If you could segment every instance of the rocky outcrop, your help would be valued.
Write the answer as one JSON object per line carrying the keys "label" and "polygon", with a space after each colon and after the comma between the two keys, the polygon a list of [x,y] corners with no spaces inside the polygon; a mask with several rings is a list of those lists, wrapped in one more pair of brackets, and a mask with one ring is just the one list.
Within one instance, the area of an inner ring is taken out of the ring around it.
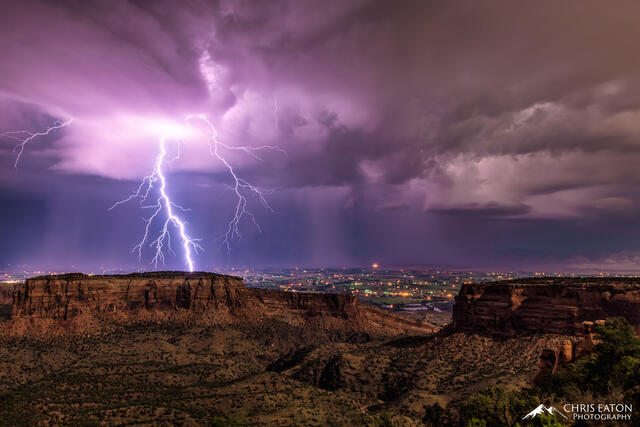
{"label": "rocky outcrop", "polygon": [[374,334],[423,333],[435,332],[436,328],[424,322],[419,322],[361,304],[353,295],[288,292],[245,288],[241,278],[205,272],[156,272],[121,275],[91,276],[77,273],[61,275],[34,277],[14,289],[11,313],[11,318],[39,318],[67,320],[82,313],[132,313],[159,310],[224,313],[239,321],[255,321],[265,317],[295,324],[311,323],[315,326],[330,329],[348,328]]}
{"label": "rocky outcrop", "polygon": [[275,312],[280,311],[289,311],[293,310],[306,317],[311,317],[324,315],[328,315],[345,319],[356,320],[361,316],[361,306],[357,300],[353,295],[320,293],[298,292],[285,292],[274,290],[251,289],[251,294],[256,296],[264,305],[267,310]]}
{"label": "rocky outcrop", "polygon": [[239,309],[250,304],[249,292],[240,278],[209,273],[158,272],[154,273],[94,276],[76,273],[50,276],[44,276],[27,279],[23,286],[16,287],[13,294],[12,317],[33,317],[67,319],[83,312],[111,312],[159,309],[185,309],[200,311],[215,308]]}
{"label": "rocky outcrop", "polygon": [[640,329],[640,280],[625,278],[621,279],[597,278],[542,278],[463,285],[455,301],[453,319],[456,328],[507,336],[533,332],[578,335],[584,334],[583,322],[600,320],[617,316],[624,316],[636,329]]}
{"label": "rocky outcrop", "polygon": [[544,349],[540,356],[538,371],[533,380],[533,385],[540,385],[552,375],[568,367],[571,362],[593,352],[597,341],[595,330],[596,326],[605,324],[606,320],[599,320],[595,322],[587,321],[583,322],[583,333],[582,337],[578,339],[566,340],[558,347]]}
{"label": "rocky outcrop", "polygon": [[0,283],[0,320],[5,319],[10,317],[11,309],[12,305],[12,301],[13,285],[5,283]]}
{"label": "rocky outcrop", "polygon": [[533,380],[534,385],[540,385],[550,376],[567,367],[569,363],[593,352],[597,340],[595,337],[595,325],[604,324],[605,320],[599,320],[595,322],[587,321],[583,322],[583,333],[581,339],[568,339],[564,341],[556,348],[547,348],[543,350],[540,356],[538,371]]}
{"label": "rocky outcrop", "polygon": [[426,329],[431,332],[435,332],[438,328],[426,322],[420,322],[371,306],[361,304],[355,296],[346,294],[299,292],[285,292],[272,290],[250,289],[251,294],[258,298],[267,314],[275,316],[285,313],[309,320],[316,318],[331,318],[342,319],[353,325],[365,325],[369,328],[385,331],[390,334],[409,333],[424,333]]}

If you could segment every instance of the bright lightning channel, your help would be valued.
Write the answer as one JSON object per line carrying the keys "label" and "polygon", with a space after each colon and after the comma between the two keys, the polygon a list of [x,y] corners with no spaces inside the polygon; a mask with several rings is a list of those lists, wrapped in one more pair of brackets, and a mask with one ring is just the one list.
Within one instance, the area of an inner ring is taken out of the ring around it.
{"label": "bright lightning channel", "polygon": [[[155,250],[152,262],[157,269],[158,263],[164,263],[164,252],[165,246],[169,253],[174,254],[171,244],[170,224],[178,230],[185,253],[185,260],[190,272],[194,271],[194,265],[191,254],[204,249],[197,243],[202,239],[195,239],[189,236],[186,231],[186,222],[180,219],[173,209],[175,208],[184,212],[189,210],[173,202],[167,192],[166,179],[162,168],[163,164],[180,159],[181,141],[178,141],[178,153],[176,157],[170,160],[166,160],[166,137],[160,138],[160,149],[151,174],[144,177],[137,190],[125,199],[114,204],[110,209],[135,199],[140,199],[140,203],[144,204],[148,199],[155,184],[160,183],[159,195],[154,204],[141,206],[155,210],[146,220],[145,233],[140,241],[132,250],[138,253],[138,259],[142,258],[143,247],[147,244]],[[265,145],[256,147],[236,146],[230,146],[219,141],[217,130],[204,114],[186,116],[185,120],[187,127],[191,128],[194,121],[198,120],[205,124],[210,133],[208,140],[209,148],[212,155],[222,162],[232,178],[233,184],[230,188],[234,192],[237,201],[233,218],[229,221],[223,240],[223,244],[230,253],[231,241],[235,238],[241,239],[239,224],[244,216],[249,217],[260,233],[260,227],[253,214],[247,208],[247,199],[243,191],[255,194],[267,210],[273,211],[264,196],[272,191],[255,186],[237,174],[230,163],[224,156],[221,150],[242,151],[261,161],[263,159],[257,154],[262,150],[275,150],[286,153],[276,145]],[[166,218],[159,234],[155,239],[151,240],[150,229],[154,221],[164,209]]]}
{"label": "bright lightning channel", "polygon": [[14,146],[13,152],[17,153],[14,166],[17,169],[22,155],[27,144],[36,138],[41,136],[45,136],[59,129],[67,126],[73,122],[73,118],[63,122],[57,121],[51,126],[44,131],[40,132],[33,132],[25,130],[19,131],[11,131],[0,134],[2,136],[14,139],[20,142]]}
{"label": "bright lightning channel", "polygon": [[193,120],[198,119],[203,122],[210,131],[209,144],[210,153],[215,157],[222,162],[232,178],[233,184],[230,188],[234,193],[236,198],[236,205],[233,218],[229,221],[223,241],[228,253],[230,252],[231,241],[235,238],[240,239],[242,238],[239,227],[240,222],[244,216],[249,217],[260,234],[262,231],[252,212],[247,209],[247,198],[242,193],[242,189],[257,196],[260,201],[266,210],[273,212],[273,210],[266,200],[265,196],[273,191],[254,186],[236,173],[232,166],[221,153],[221,148],[228,150],[242,151],[250,155],[260,161],[264,160],[257,153],[263,150],[275,150],[285,154],[287,153],[276,145],[265,145],[256,147],[238,146],[230,146],[221,142],[218,138],[218,133],[216,129],[206,116],[199,114],[186,116],[186,121],[189,126]]}
{"label": "bright lightning channel", "polygon": [[[166,179],[162,168],[167,153],[166,146],[166,137],[161,137],[159,147],[159,152],[156,158],[152,173],[144,177],[142,182],[135,192],[125,199],[114,204],[109,210],[136,198],[140,198],[141,204],[147,201],[150,193],[156,183],[160,183],[159,195],[154,204],[141,207],[154,210],[150,217],[143,219],[146,223],[144,235],[139,243],[131,250],[138,253],[139,261],[142,257],[143,246],[148,242],[150,247],[156,250],[151,262],[156,269],[159,262],[164,263],[164,249],[166,244],[168,252],[175,255],[171,245],[171,235],[169,229],[171,224],[178,230],[184,251],[185,262],[190,272],[195,271],[191,251],[195,253],[203,249],[198,243],[199,239],[191,238],[186,231],[186,222],[180,219],[174,212],[174,208],[183,211],[189,210],[173,202],[168,194]],[[154,239],[150,241],[150,228],[153,222],[164,209],[166,216],[159,235]],[[179,158],[179,152],[174,160]]]}
{"label": "bright lightning channel", "polygon": [[[151,174],[145,176],[135,192],[125,199],[115,203],[109,210],[138,198],[143,209],[153,209],[153,213],[145,219],[146,225],[142,240],[131,250],[138,253],[138,259],[141,260],[144,246],[148,244],[155,252],[151,262],[156,267],[165,261],[165,248],[168,253],[175,255],[171,243],[171,225],[177,230],[184,250],[185,262],[190,272],[195,271],[192,255],[204,250],[198,242],[202,239],[192,238],[186,231],[187,222],[183,220],[176,214],[176,210],[184,212],[191,210],[172,202],[167,189],[167,180],[164,174],[163,165],[179,159],[183,142],[178,139],[177,154],[174,158],[166,160],[167,150],[166,143],[168,138],[165,134],[159,141],[159,151]],[[272,191],[255,186],[237,174],[230,162],[225,158],[221,150],[241,151],[260,161],[264,160],[257,154],[263,150],[275,150],[285,154],[287,153],[276,145],[266,145],[254,147],[242,146],[230,146],[220,141],[215,127],[204,114],[189,115],[184,119],[188,128],[192,127],[192,122],[198,120],[204,124],[209,132],[208,144],[210,153],[222,163],[231,176],[233,183],[229,188],[234,192],[236,199],[234,215],[227,225],[223,240],[223,244],[230,253],[232,239],[241,239],[240,222],[245,216],[249,217],[260,233],[261,229],[252,212],[247,209],[247,199],[242,191],[256,195],[267,211],[273,211],[264,196]],[[63,122],[57,121],[43,132],[19,131],[6,132],[0,135],[20,141],[13,149],[17,154],[14,165],[16,169],[27,144],[38,137],[47,135],[72,123],[73,118]],[[151,226],[164,210],[165,217],[159,234],[152,240]],[[146,204],[152,191],[157,184],[159,184],[158,196],[153,204]],[[277,104],[274,97],[274,111],[277,127]]]}

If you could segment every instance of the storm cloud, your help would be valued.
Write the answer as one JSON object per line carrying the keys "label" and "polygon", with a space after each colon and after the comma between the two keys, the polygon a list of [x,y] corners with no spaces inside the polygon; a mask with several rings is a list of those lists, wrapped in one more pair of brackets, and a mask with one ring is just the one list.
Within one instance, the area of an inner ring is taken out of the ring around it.
{"label": "storm cloud", "polygon": [[[263,226],[261,235],[246,223],[246,234],[229,255],[219,249],[218,237],[232,208],[224,166],[212,159],[197,138],[185,145],[182,160],[171,165],[175,196],[192,209],[189,220],[192,233],[205,238],[207,251],[198,260],[203,269],[223,265],[341,265],[365,263],[535,266],[579,259],[616,259],[612,254],[640,249],[637,220],[640,209],[640,58],[638,54],[640,4],[630,1],[607,3],[592,1],[541,2],[359,1],[119,1],[1,2],[0,24],[0,131],[44,129],[56,120],[74,119],[73,125],[27,144],[18,172],[13,169],[13,139],[0,139],[0,193],[8,211],[3,214],[4,240],[0,262],[92,268],[107,265],[136,265],[127,253],[141,227],[141,212],[134,207],[106,214],[106,207],[130,192],[149,170],[165,128],[180,125],[187,114],[205,113],[228,145],[280,145],[288,154],[266,153],[263,161],[236,153],[231,158],[242,174],[263,187],[272,188],[273,214],[252,206]],[[95,220],[108,223],[112,230],[95,229]],[[13,209],[31,212],[20,217]],[[64,250],[50,254],[65,241]]]}

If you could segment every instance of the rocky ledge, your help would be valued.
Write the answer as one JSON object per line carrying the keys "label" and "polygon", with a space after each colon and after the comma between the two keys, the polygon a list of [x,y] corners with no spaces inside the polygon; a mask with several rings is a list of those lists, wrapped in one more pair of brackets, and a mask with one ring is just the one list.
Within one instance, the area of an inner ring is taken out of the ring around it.
{"label": "rocky ledge", "polygon": [[453,319],[456,329],[469,330],[507,336],[532,332],[583,335],[585,330],[585,323],[617,316],[624,316],[636,329],[640,329],[640,279],[626,278],[531,278],[487,283],[469,284],[463,285],[455,300]]}
{"label": "rocky ledge", "polygon": [[208,312],[238,321],[253,321],[269,318],[297,324],[312,323],[334,329],[346,328],[360,330],[371,334],[432,333],[437,329],[430,324],[415,321],[359,303],[353,295],[272,291],[244,287],[242,278],[206,272],[155,272],[121,275],[87,275],[78,273],[33,277],[13,289],[11,318],[41,318],[66,320],[83,313],[134,313],[142,311],[188,311],[196,313]]}

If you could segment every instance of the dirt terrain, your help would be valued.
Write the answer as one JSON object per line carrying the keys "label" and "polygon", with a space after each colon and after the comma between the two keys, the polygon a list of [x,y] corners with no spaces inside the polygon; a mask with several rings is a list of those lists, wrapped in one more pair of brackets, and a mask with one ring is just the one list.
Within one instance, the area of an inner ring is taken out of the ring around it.
{"label": "dirt terrain", "polygon": [[93,319],[97,332],[70,333],[51,337],[3,337],[0,346],[0,419],[12,425],[100,423],[147,423],[245,425],[371,425],[390,419],[401,425],[419,424],[425,405],[439,402],[444,406],[488,385],[496,384],[511,388],[527,385],[535,374],[541,349],[558,344],[563,336],[539,336],[504,340],[477,335],[444,331],[435,336],[415,335],[373,339],[357,335],[346,336],[313,328],[300,328],[279,321],[265,322],[260,325],[232,324],[214,327],[169,318],[165,321],[133,321],[102,323]]}

